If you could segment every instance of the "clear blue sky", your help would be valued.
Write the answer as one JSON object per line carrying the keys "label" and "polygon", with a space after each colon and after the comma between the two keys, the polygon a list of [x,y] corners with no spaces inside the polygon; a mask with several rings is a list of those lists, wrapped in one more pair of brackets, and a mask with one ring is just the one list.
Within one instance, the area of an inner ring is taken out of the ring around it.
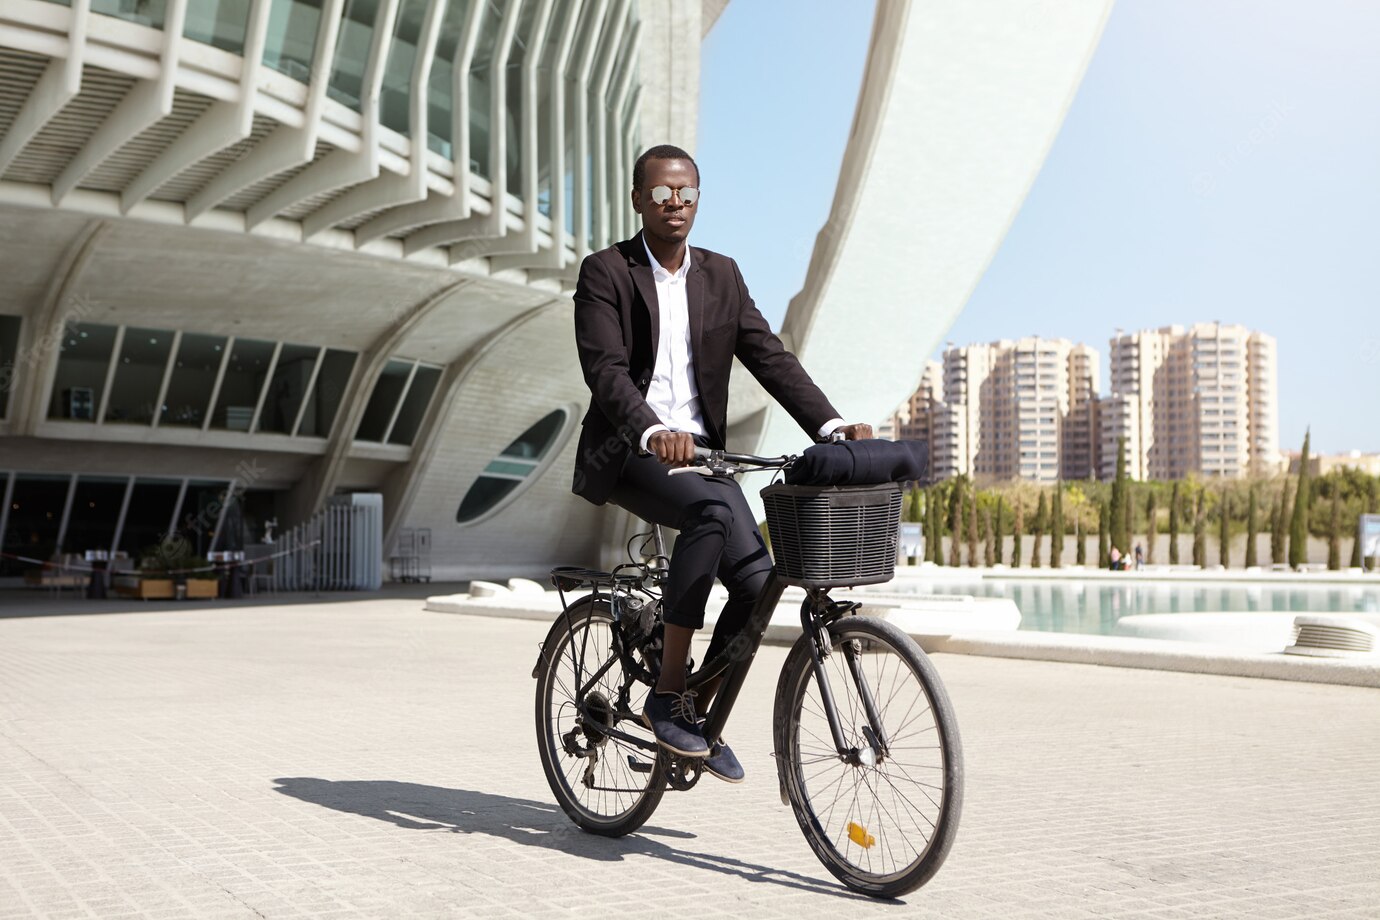
{"label": "clear blue sky", "polygon": [[[1306,3],[1233,0],[1119,0],[1060,135],[995,260],[947,338],[959,343],[1035,334],[1088,342],[1104,354],[1113,331],[1206,321],[1239,322],[1278,337],[1282,447],[1296,449],[1311,424],[1315,451],[1380,450],[1380,53],[1380,4],[1328,0]],[[703,48],[699,148],[706,192],[694,242],[735,256],[762,310],[776,326],[803,278],[814,236],[827,215],[866,53],[872,3],[796,0],[788,17],[776,0],[732,0]],[[789,229],[785,238],[760,232],[768,224]],[[779,219],[785,202],[793,220]]]}

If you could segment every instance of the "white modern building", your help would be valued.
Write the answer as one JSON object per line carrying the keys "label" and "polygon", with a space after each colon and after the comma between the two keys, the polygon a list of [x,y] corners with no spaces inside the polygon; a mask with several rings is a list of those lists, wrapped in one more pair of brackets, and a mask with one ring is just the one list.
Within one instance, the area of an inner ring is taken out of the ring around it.
{"label": "white modern building", "polygon": [[[570,292],[582,257],[635,231],[627,195],[632,159],[649,142],[695,147],[700,39],[723,9],[723,0],[5,0],[0,5],[0,528],[0,578],[16,578],[38,560],[103,548],[135,553],[172,530],[203,551],[257,541],[270,519],[285,528],[315,515],[334,495],[382,492],[385,556],[406,530],[429,529],[434,579],[536,573],[556,562],[608,563],[629,523],[618,509],[592,507],[569,493],[575,431],[588,398],[574,354]],[[879,2],[863,83],[831,213],[781,335],[850,418],[882,419],[907,395],[907,356],[932,352],[984,270],[1043,162],[1100,36],[1110,2],[1057,4],[1032,17],[1026,2]],[[801,434],[741,373],[730,414],[734,447],[772,451],[799,448]],[[911,194],[903,228],[891,200],[899,186]],[[899,244],[912,271],[893,272]]]}

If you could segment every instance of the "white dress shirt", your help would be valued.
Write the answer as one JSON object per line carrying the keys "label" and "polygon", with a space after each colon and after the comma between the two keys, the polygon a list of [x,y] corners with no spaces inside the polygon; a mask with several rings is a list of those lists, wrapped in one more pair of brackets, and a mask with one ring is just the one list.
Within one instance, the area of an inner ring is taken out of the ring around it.
{"label": "white dress shirt", "polygon": [[[686,281],[691,262],[690,250],[687,245],[681,267],[673,273],[664,268],[652,253],[643,234],[642,239],[652,271],[658,301],[659,333],[655,365],[645,400],[662,423],[649,426],[640,436],[641,451],[647,452],[650,437],[658,431],[670,430],[699,434],[706,434],[693,367],[693,357],[690,338]],[[819,437],[826,437],[844,422],[836,417],[820,428]]]}

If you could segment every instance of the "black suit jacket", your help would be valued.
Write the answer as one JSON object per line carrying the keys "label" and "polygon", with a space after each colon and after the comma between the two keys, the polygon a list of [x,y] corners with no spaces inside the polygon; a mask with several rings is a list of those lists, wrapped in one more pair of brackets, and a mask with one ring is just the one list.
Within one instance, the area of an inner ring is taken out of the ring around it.
{"label": "black suit jacket", "polygon": [[[571,491],[596,504],[604,505],[630,450],[637,451],[643,431],[661,421],[645,399],[653,375],[659,331],[659,310],[652,270],[640,235],[588,256],[582,263],[574,299],[576,342],[583,373],[593,397],[583,421]],[[686,286],[693,367],[702,416],[711,446],[725,447],[729,375],[735,356],[813,439],[824,422],[840,416],[792,353],[788,352],[753,303],[734,260],[709,250],[693,247]]]}

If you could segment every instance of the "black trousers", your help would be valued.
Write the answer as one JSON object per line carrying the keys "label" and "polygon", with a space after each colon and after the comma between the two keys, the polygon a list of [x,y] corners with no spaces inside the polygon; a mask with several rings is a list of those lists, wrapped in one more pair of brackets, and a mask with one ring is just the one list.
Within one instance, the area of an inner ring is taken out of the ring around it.
{"label": "black trousers", "polygon": [[[707,476],[696,473],[668,475],[669,468],[652,455],[643,455],[630,451],[609,500],[642,519],[677,529],[663,601],[664,622],[699,630],[704,624],[705,609],[714,578],[718,577],[730,594],[721,612],[705,660],[710,661],[741,631],[766,585],[773,564],[739,483],[731,477]],[[707,447],[707,438],[694,436],[695,444]]]}

